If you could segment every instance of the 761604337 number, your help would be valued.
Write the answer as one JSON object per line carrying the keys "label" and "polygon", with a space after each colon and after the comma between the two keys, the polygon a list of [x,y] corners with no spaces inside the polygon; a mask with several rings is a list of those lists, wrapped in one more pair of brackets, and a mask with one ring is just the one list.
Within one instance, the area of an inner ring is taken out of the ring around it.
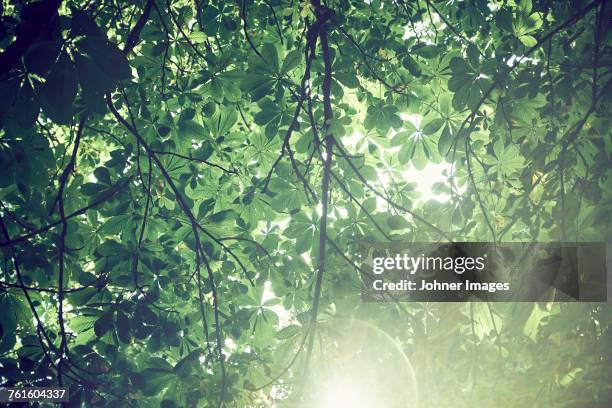
{"label": "761604337 number", "polygon": [[2,387],[0,390],[0,402],[27,402],[38,401],[61,402],[69,402],[69,392],[67,387]]}

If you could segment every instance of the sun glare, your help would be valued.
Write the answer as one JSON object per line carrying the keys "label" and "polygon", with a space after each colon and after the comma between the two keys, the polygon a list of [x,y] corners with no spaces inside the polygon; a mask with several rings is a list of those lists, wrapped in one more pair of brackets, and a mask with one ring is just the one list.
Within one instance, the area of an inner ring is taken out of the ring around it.
{"label": "sun glare", "polygon": [[340,381],[333,383],[322,392],[320,401],[316,408],[369,408],[377,406],[376,402],[372,396],[368,394],[366,386],[365,388],[362,384],[358,384],[348,381]]}
{"label": "sun glare", "polygon": [[411,363],[396,341],[383,330],[368,323],[352,319],[343,319],[337,317],[322,324],[319,328],[322,335],[319,352],[313,357],[312,372],[318,373],[304,388],[311,391],[306,393],[303,407],[316,408],[363,408],[386,407],[408,408],[414,406],[418,400],[416,379]]}

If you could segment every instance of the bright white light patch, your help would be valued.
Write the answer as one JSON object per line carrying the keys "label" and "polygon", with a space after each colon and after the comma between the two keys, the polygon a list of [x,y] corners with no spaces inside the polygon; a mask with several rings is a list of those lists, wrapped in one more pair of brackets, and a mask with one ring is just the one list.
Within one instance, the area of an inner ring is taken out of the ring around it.
{"label": "bright white light patch", "polygon": [[415,406],[418,399],[416,385],[416,379],[411,363],[397,342],[381,329],[365,322],[349,319],[336,318],[319,322],[320,350],[315,351],[311,372],[317,374],[311,376],[309,383],[304,386],[303,405],[294,404],[289,406],[302,406],[312,408],[366,408],[389,407],[406,408]]}
{"label": "bright white light patch", "polygon": [[[278,304],[274,305],[269,305],[265,307],[274,312],[278,316],[279,320],[279,329],[285,327],[293,322],[291,312],[283,307],[282,304]],[[261,304],[265,304],[266,301],[276,298],[274,291],[272,289],[272,285],[270,281],[266,281],[264,284],[264,289],[262,295]]]}
{"label": "bright white light patch", "polygon": [[367,394],[368,389],[362,385],[364,384],[359,385],[351,382],[339,380],[327,386],[321,395],[321,401],[317,404],[317,408],[337,408],[341,407],[362,408],[369,408],[377,406],[372,396]]}
{"label": "bright white light patch", "polygon": [[416,183],[416,189],[420,194],[419,200],[421,201],[436,200],[442,202],[448,201],[450,198],[450,194],[435,194],[432,190],[435,183],[443,183],[448,184],[448,176],[451,170],[451,165],[444,161],[438,163],[428,162],[422,170],[418,170],[412,166],[401,173],[405,181]]}

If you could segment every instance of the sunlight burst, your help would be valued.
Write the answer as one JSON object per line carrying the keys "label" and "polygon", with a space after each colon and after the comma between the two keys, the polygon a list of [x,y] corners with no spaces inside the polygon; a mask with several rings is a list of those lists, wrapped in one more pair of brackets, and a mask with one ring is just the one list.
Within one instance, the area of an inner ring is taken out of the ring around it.
{"label": "sunlight burst", "polygon": [[327,387],[322,393],[317,408],[337,408],[341,407],[362,408],[368,408],[377,406],[372,395],[369,395],[367,387],[363,384],[359,384],[349,381],[338,380]]}

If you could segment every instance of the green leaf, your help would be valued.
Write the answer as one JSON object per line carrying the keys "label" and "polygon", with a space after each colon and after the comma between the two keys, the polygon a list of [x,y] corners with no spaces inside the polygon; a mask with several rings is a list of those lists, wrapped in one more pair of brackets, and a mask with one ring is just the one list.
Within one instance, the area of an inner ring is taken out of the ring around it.
{"label": "green leaf", "polygon": [[4,96],[0,100],[0,117],[7,115],[11,110],[16,99],[20,88],[20,81],[16,78],[12,78],[5,81],[0,81],[0,94]]}
{"label": "green leaf", "polygon": [[241,90],[239,86],[239,82],[235,81],[227,82],[223,82],[224,95],[227,101],[232,102],[238,102],[241,100],[242,94]]}
{"label": "green leaf", "polygon": [[191,108],[187,108],[182,111],[179,117],[179,123],[193,119],[195,115],[195,109]]}
{"label": "green leaf", "polygon": [[391,215],[387,217],[386,221],[388,226],[393,230],[399,230],[404,229],[409,227],[410,225],[406,220],[404,217],[397,215]]}
{"label": "green leaf", "polygon": [[373,129],[375,128],[379,130],[381,134],[385,135],[391,127],[398,130],[402,125],[402,121],[397,113],[397,109],[395,106],[387,105],[372,105],[368,107],[366,117],[364,123],[366,129]]}
{"label": "green leaf", "polygon": [[254,101],[258,101],[267,95],[271,93],[273,88],[277,81],[271,76],[258,73],[247,73],[240,82],[240,86],[242,90],[246,92],[251,93]]}
{"label": "green leaf", "polygon": [[86,12],[71,6],[71,16],[72,14],[70,37],[84,36],[102,36],[102,34],[94,18],[93,18]]}
{"label": "green leaf", "polygon": [[224,135],[228,133],[237,121],[237,114],[235,110],[231,109],[225,109],[223,110],[217,110],[213,117],[208,121],[209,127],[214,136],[216,137]]}
{"label": "green leaf", "polygon": [[420,170],[424,169],[428,162],[428,154],[425,152],[423,143],[415,143],[414,153],[412,157],[412,162],[416,169]]}
{"label": "green leaf", "polygon": [[24,57],[24,62],[28,71],[42,76],[46,74],[51,68],[55,62],[60,52],[61,47],[61,43],[54,41],[42,41],[44,42],[39,42],[30,47]]}
{"label": "green leaf", "polygon": [[131,340],[130,327],[130,321],[128,317],[122,312],[118,311],[116,315],[116,329],[117,335],[120,341],[124,343],[129,344]]}
{"label": "green leaf", "polygon": [[191,32],[188,36],[191,41],[195,44],[200,44],[205,43],[208,37],[207,36],[204,32],[198,31],[193,31],[195,32]]}
{"label": "green leaf", "polygon": [[518,9],[523,12],[527,14],[528,14],[531,12],[532,8],[532,1],[530,0],[519,0],[518,5]]}
{"label": "green leaf", "polygon": [[447,123],[444,127],[440,137],[438,141],[438,151],[440,155],[444,157],[450,152],[451,146],[453,142],[452,134],[450,128]]}
{"label": "green leaf", "polygon": [[267,124],[276,118],[280,116],[281,111],[275,103],[270,100],[265,100],[260,104],[261,109],[256,115],[255,113],[254,119],[255,123],[261,125],[265,125]]}
{"label": "green leaf", "polygon": [[210,158],[214,152],[214,149],[213,145],[209,142],[204,142],[202,146],[196,150],[194,152],[193,157],[198,159],[201,160],[206,160]]}
{"label": "green leaf", "polygon": [[73,63],[67,53],[63,52],[53,67],[45,82],[40,88],[41,103],[43,111],[53,120],[58,123],[67,124],[71,121],[73,114],[73,103],[76,96],[78,88],[77,79],[78,75]]}
{"label": "green leaf", "polygon": [[468,99],[470,95],[470,83],[466,83],[454,92],[452,101],[452,105],[455,110],[459,111],[463,109],[466,105]]}
{"label": "green leaf", "polygon": [[115,81],[110,78],[90,57],[75,52],[74,56],[74,60],[78,76],[79,82],[83,88],[84,96],[91,103],[93,98],[97,95],[100,95],[107,91],[112,89],[115,85]]}
{"label": "green leaf", "polygon": [[477,84],[473,84],[470,88],[468,92],[467,103],[468,108],[473,111],[475,111],[478,107],[478,105],[481,99],[481,92],[480,88]]}
{"label": "green leaf", "polygon": [[13,108],[14,116],[17,122],[21,127],[26,129],[32,127],[38,117],[40,109],[40,105],[39,100],[35,94],[28,80],[23,82]]}
{"label": "green leaf", "polygon": [[16,311],[13,303],[8,294],[6,293],[0,295],[0,352],[4,353],[11,350],[16,345],[16,336],[17,320]]}
{"label": "green leaf", "polygon": [[219,10],[215,7],[211,5],[207,5],[203,8],[202,13],[203,19],[203,27],[200,27],[206,35],[211,36],[215,36],[219,29],[219,22],[218,20]]}
{"label": "green leaf", "polygon": [[445,123],[445,120],[442,118],[436,118],[434,119],[423,126],[423,134],[428,135],[432,135],[438,131]]}
{"label": "green leaf", "polygon": [[428,59],[432,59],[440,55],[440,52],[439,47],[433,44],[427,44],[413,49],[414,53],[424,58]]}
{"label": "green leaf", "polygon": [[519,38],[519,39],[526,47],[530,48],[536,45],[537,44],[537,40],[533,37],[529,35],[521,35]]}
{"label": "green leaf", "polygon": [[363,208],[370,213],[373,213],[376,209],[377,205],[376,201],[376,197],[368,197],[362,204]]}
{"label": "green leaf", "polygon": [[182,120],[184,121],[179,121],[178,126],[178,130],[181,137],[191,139],[200,140],[204,138],[207,133],[203,126],[193,120]]}
{"label": "green leaf", "polygon": [[512,19],[513,21],[512,13],[508,9],[502,8],[496,13],[495,19],[497,26],[501,29],[511,33],[513,32],[513,28]]}
{"label": "green leaf", "polygon": [[275,72],[279,72],[280,68],[279,63],[278,53],[276,48],[273,44],[269,43],[265,43],[262,48],[261,51],[262,56],[266,64],[268,64],[270,69]]}
{"label": "green leaf", "polygon": [[103,185],[95,183],[86,183],[81,186],[81,192],[86,195],[91,196],[92,196],[106,190],[107,187]]}
{"label": "green leaf", "polygon": [[414,153],[414,143],[412,142],[408,142],[404,144],[403,144],[399,152],[398,153],[398,159],[401,164],[405,164],[409,162],[412,158]]}
{"label": "green leaf", "polygon": [[113,312],[107,312],[94,323],[94,331],[97,337],[101,337],[113,328]]}
{"label": "green leaf", "polygon": [[283,62],[280,72],[281,74],[285,74],[291,71],[297,67],[303,58],[303,52],[299,50],[293,50],[287,54]]}
{"label": "green leaf", "polygon": [[466,52],[467,52],[468,59],[471,65],[474,66],[478,66],[480,57],[480,54],[478,49],[474,44],[470,43],[467,48]]}
{"label": "green leaf", "polygon": [[176,377],[172,370],[172,366],[166,363],[169,368],[163,367],[150,367],[138,373],[133,373],[130,375],[130,379],[136,388],[141,390],[144,395],[150,396],[159,394],[162,390],[171,385],[171,383]]}
{"label": "green leaf", "polygon": [[281,340],[286,340],[296,336],[302,333],[303,329],[301,326],[295,325],[289,325],[278,332],[276,333],[276,337]]}
{"label": "green leaf", "polygon": [[420,77],[422,72],[421,68],[416,60],[410,56],[408,55],[402,60],[402,64],[412,75],[416,77]]}
{"label": "green leaf", "polygon": [[235,212],[232,210],[225,210],[218,212],[207,217],[208,221],[214,223],[220,223],[228,219],[235,217]]}
{"label": "green leaf", "polygon": [[450,62],[449,65],[450,69],[455,73],[461,74],[473,72],[473,68],[469,65],[467,61],[462,58],[457,57],[453,57]]}
{"label": "green leaf", "polygon": [[94,170],[94,175],[98,181],[103,183],[107,185],[111,185],[111,182],[110,173],[108,169],[104,167],[99,167]]}
{"label": "green leaf", "polygon": [[336,79],[343,85],[347,87],[352,89],[357,88],[361,85],[357,76],[349,72],[337,72],[333,74]]}
{"label": "green leaf", "polygon": [[87,36],[77,42],[77,46],[82,52],[91,57],[97,66],[109,77],[115,80],[123,80],[130,79],[132,75],[129,63],[123,52],[120,51],[116,45],[109,42],[105,38],[94,36]]}

